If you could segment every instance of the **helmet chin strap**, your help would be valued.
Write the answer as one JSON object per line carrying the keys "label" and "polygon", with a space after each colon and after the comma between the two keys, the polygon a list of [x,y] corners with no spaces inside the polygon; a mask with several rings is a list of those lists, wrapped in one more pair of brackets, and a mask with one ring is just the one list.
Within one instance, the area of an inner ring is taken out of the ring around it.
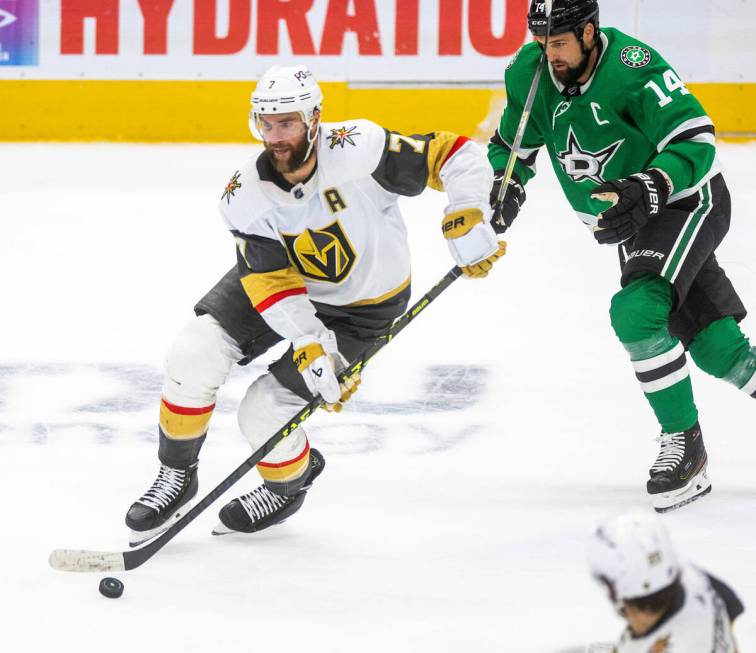
{"label": "helmet chin strap", "polygon": [[[311,125],[308,125],[307,135],[308,147],[303,163],[307,161],[312,153],[315,142],[319,133],[319,127],[320,119],[318,116]],[[311,133],[315,134],[311,138]]]}

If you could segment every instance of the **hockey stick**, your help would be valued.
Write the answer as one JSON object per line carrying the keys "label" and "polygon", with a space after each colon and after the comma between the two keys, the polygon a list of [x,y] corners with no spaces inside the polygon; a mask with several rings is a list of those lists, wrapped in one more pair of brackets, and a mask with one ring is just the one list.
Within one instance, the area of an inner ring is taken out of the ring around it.
{"label": "hockey stick", "polygon": [[[222,481],[196,505],[158,537],[142,547],[122,552],[107,552],[83,550],[57,549],[50,554],[49,563],[53,568],[64,571],[99,572],[131,570],[141,565],[152,557],[209,506],[263,459],[280,442],[310,417],[323,402],[321,396],[317,396],[283,426],[263,445]],[[361,370],[375,354],[381,350],[462,274],[460,267],[454,267],[414,305],[393,323],[385,335],[381,336],[360,355],[341,375],[341,381]]]}
{"label": "hockey stick", "polygon": [[495,203],[493,220],[506,231],[507,226],[501,213],[501,207],[514,172],[515,165],[533,105],[546,60],[546,52],[551,30],[551,17],[553,0],[545,0],[545,11],[547,18],[547,24],[546,35],[542,53],[523,108],[523,112],[517,129],[505,170],[505,174],[498,192],[497,199]]}

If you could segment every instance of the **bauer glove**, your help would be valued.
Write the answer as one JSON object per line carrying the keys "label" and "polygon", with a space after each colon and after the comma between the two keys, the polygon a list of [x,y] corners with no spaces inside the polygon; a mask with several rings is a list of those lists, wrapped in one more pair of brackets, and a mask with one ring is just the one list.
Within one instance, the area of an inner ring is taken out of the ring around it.
{"label": "bauer glove", "polygon": [[667,202],[671,188],[671,184],[660,170],[651,169],[645,172],[632,175],[626,179],[621,179],[603,183],[592,192],[591,197],[601,201],[612,202],[613,206],[600,214],[594,236],[600,244],[615,244],[623,242],[633,236],[652,219],[659,217]]}
{"label": "bauer glove", "polygon": [[293,358],[298,370],[302,376],[309,391],[314,395],[320,394],[324,401],[323,408],[328,411],[339,412],[342,408],[342,402],[346,402],[356,391],[361,380],[359,373],[345,379],[343,383],[339,383],[338,376],[347,366],[347,360],[339,353],[335,334],[329,330],[318,336],[304,336],[297,339],[294,343]]}
{"label": "bauer glove", "polygon": [[504,197],[500,204],[498,199],[500,190],[504,179],[505,171],[496,171],[490,195],[490,205],[494,212],[491,224],[495,232],[499,234],[504,233],[513,223],[526,199],[526,194],[524,189],[517,176],[513,174],[508,184]]}
{"label": "bauer glove", "polygon": [[465,276],[473,278],[483,278],[488,274],[496,260],[502,257],[506,251],[506,242],[498,241],[495,230],[485,221],[482,210],[475,208],[468,208],[450,212],[445,215],[442,225],[442,230],[455,263],[459,266]]}

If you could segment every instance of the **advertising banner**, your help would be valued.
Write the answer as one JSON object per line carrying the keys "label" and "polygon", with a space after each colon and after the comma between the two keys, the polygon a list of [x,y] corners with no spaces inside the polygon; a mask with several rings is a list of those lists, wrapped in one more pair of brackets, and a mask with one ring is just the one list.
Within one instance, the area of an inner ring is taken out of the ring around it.
{"label": "advertising banner", "polygon": [[0,66],[38,66],[38,49],[39,45],[38,34],[39,6],[37,0],[0,0]]}
{"label": "advertising banner", "polygon": [[[258,78],[267,67],[284,59],[306,62],[326,81],[425,83],[429,82],[461,84],[498,80],[509,59],[529,38],[526,21],[529,0],[59,0],[2,0],[18,25],[37,23],[25,8],[40,8],[40,65],[23,71],[26,79],[250,80]],[[0,76],[17,78],[22,73],[5,69]]]}

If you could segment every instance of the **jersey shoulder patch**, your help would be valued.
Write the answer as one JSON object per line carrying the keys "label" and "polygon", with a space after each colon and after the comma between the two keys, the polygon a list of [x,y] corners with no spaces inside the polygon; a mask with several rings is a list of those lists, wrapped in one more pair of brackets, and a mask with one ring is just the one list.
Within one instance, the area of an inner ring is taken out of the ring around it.
{"label": "jersey shoulder patch", "polygon": [[602,28],[602,33],[607,37],[609,42],[607,56],[611,59],[611,68],[619,74],[624,71],[631,75],[630,70],[639,70],[649,67],[655,69],[659,66],[667,66],[663,57],[649,45],[615,28]]}
{"label": "jersey shoulder patch", "polygon": [[521,47],[516,54],[505,70],[504,75],[506,89],[508,93],[516,96],[519,102],[524,102],[533,79],[541,57],[542,52],[539,44],[535,42],[531,42]]}
{"label": "jersey shoulder patch", "polygon": [[369,176],[378,164],[382,155],[385,138],[385,132],[382,127],[369,120],[358,119],[334,123],[321,123],[321,142],[318,148],[318,164],[321,171],[326,172],[330,180],[329,183],[349,181]]}
{"label": "jersey shoulder patch", "polygon": [[259,176],[256,165],[256,157],[245,162],[243,166],[234,172],[222,191],[218,205],[227,227],[233,231],[248,232],[250,227],[251,218],[264,215],[272,205],[261,188]]}
{"label": "jersey shoulder patch", "polygon": [[623,64],[630,68],[642,68],[648,65],[652,59],[652,54],[650,50],[638,45],[631,45],[623,48],[620,52],[620,59]]}

